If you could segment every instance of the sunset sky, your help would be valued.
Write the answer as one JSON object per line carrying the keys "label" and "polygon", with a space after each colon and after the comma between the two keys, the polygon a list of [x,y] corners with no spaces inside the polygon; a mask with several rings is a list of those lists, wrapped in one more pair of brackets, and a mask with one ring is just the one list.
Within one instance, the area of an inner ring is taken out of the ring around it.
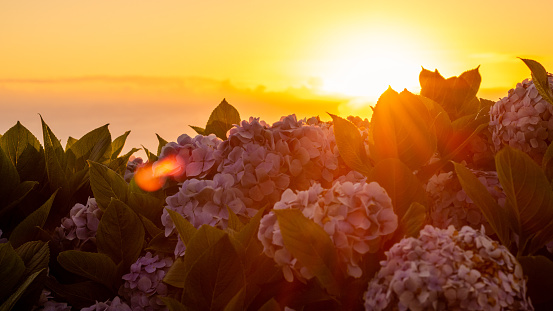
{"label": "sunset sky", "polygon": [[108,122],[113,136],[132,130],[126,148],[145,146],[151,149],[157,147],[155,133],[172,142],[182,133],[194,134],[188,125],[204,126],[212,109],[224,98],[239,110],[243,119],[253,115],[272,123],[281,116],[295,113],[300,118],[315,115],[328,119],[327,113],[367,115],[380,94],[390,85],[397,90],[419,91],[418,75],[422,67],[431,70],[437,69],[447,78],[478,66],[483,79],[479,96],[496,100],[529,75],[529,71],[517,57],[533,58],[553,72],[553,33],[550,21],[553,13],[553,1],[497,1],[493,0],[439,1],[296,1],[282,0],[188,1],[182,0],[138,1],[0,0],[0,134],[19,121],[41,139],[39,112],[63,143],[69,135],[77,137]]}

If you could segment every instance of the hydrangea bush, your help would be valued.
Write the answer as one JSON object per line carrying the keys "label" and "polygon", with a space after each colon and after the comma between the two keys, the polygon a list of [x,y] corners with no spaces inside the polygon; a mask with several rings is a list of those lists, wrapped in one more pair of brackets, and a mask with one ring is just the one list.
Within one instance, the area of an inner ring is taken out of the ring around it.
{"label": "hydrangea bush", "polygon": [[144,148],[147,158],[134,158],[135,148],[122,155],[128,132],[113,139],[106,124],[77,139],[69,137],[64,147],[42,118],[43,144],[19,122],[0,136],[0,299],[0,310],[438,310],[551,310],[553,286],[553,160],[552,133],[553,77],[537,62],[523,58],[533,77],[520,83],[496,103],[476,96],[482,79],[477,68],[447,79],[423,68],[420,75],[421,93],[385,91],[369,116],[343,118],[330,114],[331,122],[315,117],[302,119],[290,114],[271,124],[253,116],[243,121],[236,109],[224,100],[214,109],[204,127],[192,126],[198,135],[183,134],[171,142],[157,136],[160,144],[155,152]]}

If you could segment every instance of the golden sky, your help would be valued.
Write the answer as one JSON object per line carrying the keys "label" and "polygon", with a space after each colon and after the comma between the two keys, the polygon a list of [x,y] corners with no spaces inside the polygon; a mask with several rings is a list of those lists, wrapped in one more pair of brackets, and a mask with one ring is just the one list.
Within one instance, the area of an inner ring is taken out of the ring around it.
{"label": "golden sky", "polygon": [[187,125],[204,125],[211,110],[224,98],[239,109],[244,120],[253,115],[274,123],[282,115],[295,113],[300,117],[330,113],[362,115],[389,85],[399,91],[405,88],[413,92],[419,92],[418,75],[422,67],[431,70],[438,69],[446,78],[479,66],[483,80],[479,96],[496,100],[529,75],[529,71],[517,57],[532,58],[542,63],[549,71],[553,71],[553,33],[550,20],[553,9],[553,1],[498,1],[492,0],[436,1],[320,1],[259,0],[211,1],[162,0],[158,1],[103,0],[87,1],[52,0],[46,1],[0,0],[0,134],[19,120],[40,138],[39,112],[63,141],[70,135],[77,137],[108,122],[114,137],[130,129],[129,146],[155,148],[155,132],[171,142],[181,133],[193,134]]}

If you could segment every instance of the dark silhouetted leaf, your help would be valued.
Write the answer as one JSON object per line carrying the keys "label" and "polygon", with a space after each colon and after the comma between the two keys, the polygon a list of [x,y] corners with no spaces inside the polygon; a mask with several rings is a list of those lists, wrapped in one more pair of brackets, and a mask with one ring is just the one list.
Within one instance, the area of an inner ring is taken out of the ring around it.
{"label": "dark silhouetted leaf", "polygon": [[37,272],[48,268],[49,258],[50,254],[48,245],[46,242],[38,241],[31,241],[22,245],[15,250],[17,254],[21,257],[25,265],[25,271],[24,276],[27,277]]}
{"label": "dark silhouetted leaf", "polygon": [[55,191],[59,188],[63,188],[63,191],[68,191],[69,185],[65,171],[67,167],[66,163],[65,154],[60,142],[48,126],[41,117],[44,145],[44,150],[46,162],[46,170],[51,191]]}
{"label": "dark silhouetted leaf", "polygon": [[430,158],[436,151],[436,135],[433,126],[433,120],[427,108],[420,98],[415,95],[405,91],[400,94],[389,88],[379,99],[374,111],[371,121],[371,129],[375,146],[371,146],[371,155],[378,161],[388,158],[398,158],[407,165],[410,169],[415,170],[427,163]]}
{"label": "dark silhouetted leaf", "polygon": [[18,255],[15,251],[10,243],[0,243],[0,267],[2,267],[0,270],[0,280],[3,280],[0,283],[0,301],[4,300],[12,291],[15,285],[19,282],[20,278],[24,275],[25,270],[25,266],[23,261]]}
{"label": "dark silhouetted leaf", "polygon": [[148,162],[152,163],[158,160],[158,159],[157,155],[154,154],[149,151],[146,147],[142,146],[142,148],[145,152],[147,157]]}
{"label": "dark silhouetted leaf", "polygon": [[506,211],[513,228],[520,238],[519,245],[519,251],[524,249],[527,241],[531,236],[549,224],[553,219],[553,191],[545,175],[541,169],[526,153],[508,146],[504,146],[496,155],[496,166],[500,183],[506,196]]}
{"label": "dark silhouetted leaf", "polygon": [[336,142],[340,155],[346,164],[352,169],[366,175],[370,174],[372,167],[366,152],[364,142],[358,129],[354,124],[347,120],[332,114],[328,114],[333,118],[334,131]]}
{"label": "dark silhouetted leaf", "polygon": [[72,171],[76,171],[80,170],[86,166],[86,161],[89,160],[95,162],[103,162],[111,157],[111,135],[108,128],[108,124],[93,130],[85,135],[73,144],[71,146],[66,152],[67,164]]}
{"label": "dark silhouetted leaf", "polygon": [[182,257],[177,257],[173,264],[169,269],[162,281],[177,288],[184,288],[186,273],[187,269],[185,265]]}
{"label": "dark silhouetted leaf", "polygon": [[166,140],[161,137],[156,133],[156,136],[158,140],[158,144],[157,155],[159,157],[161,153],[162,148],[168,143]]}
{"label": "dark silhouetted leaf", "polygon": [[532,304],[538,304],[552,300],[551,294],[553,291],[553,262],[547,258],[541,255],[539,256],[520,256],[518,259],[523,269],[524,275],[528,277],[527,285],[528,291],[528,295],[532,300]]}
{"label": "dark silhouetted leaf", "polygon": [[130,157],[136,152],[140,150],[141,149],[133,148],[131,150],[122,156],[115,159],[109,162],[108,167],[117,173],[123,176],[125,173]]}
{"label": "dark silhouetted leaf", "polygon": [[229,129],[231,129],[234,124],[239,124],[241,120],[239,113],[233,106],[227,103],[224,98],[223,101],[214,109],[209,118],[203,135],[215,134],[218,137],[224,140],[226,139],[226,134]]}
{"label": "dark silhouetted leaf", "polygon": [[130,131],[126,131],[125,133],[115,139],[111,143],[111,154],[110,159],[113,160],[117,158],[121,152],[125,144],[127,138],[130,133]]}
{"label": "dark silhouetted leaf", "polygon": [[100,208],[105,209],[111,203],[111,198],[115,198],[124,202],[127,200],[127,191],[128,185],[121,175],[110,169],[106,166],[95,162],[89,161],[90,185],[95,198]]}
{"label": "dark silhouetted leaf", "polygon": [[508,247],[511,244],[509,231],[510,225],[508,218],[503,210],[492,196],[487,189],[470,170],[463,165],[454,162],[455,172],[463,189],[470,198],[478,207],[487,221],[504,246]]}
{"label": "dark silhouetted leaf", "polygon": [[34,239],[36,234],[37,234],[36,227],[41,228],[43,227],[49,215],[52,204],[57,193],[56,190],[51,196],[42,206],[33,212],[25,218],[22,222],[18,224],[12,232],[10,236],[10,242],[16,247],[18,247],[26,242]]}
{"label": "dark silhouetted leaf", "polygon": [[20,183],[20,179],[16,169],[12,162],[0,147],[0,202],[0,207],[5,204],[7,205],[11,201],[10,199],[14,190],[15,190]]}
{"label": "dark silhouetted leaf", "polygon": [[44,157],[42,153],[42,147],[36,137],[26,128],[19,122],[8,130],[0,139],[0,146],[11,160],[18,172],[21,180],[29,180],[42,181],[43,173],[45,169],[44,164]]}
{"label": "dark silhouetted leaf", "polygon": [[132,209],[122,202],[113,198],[101,219],[98,227],[97,236],[97,246],[100,253],[106,254],[118,265],[121,261],[124,266],[134,263],[140,254],[144,241],[145,231],[139,217]]}
{"label": "dark silhouetted leaf", "polygon": [[427,215],[426,207],[421,204],[417,202],[413,202],[400,220],[398,224],[398,233],[400,238],[409,237],[418,237],[420,231],[426,223],[426,219]]}
{"label": "dark silhouetted leaf", "polygon": [[205,132],[206,130],[200,127],[189,125],[190,127],[196,131],[196,133],[197,133],[201,135],[206,135]]}
{"label": "dark silhouetted leaf", "polygon": [[114,297],[114,293],[101,284],[91,281],[87,281],[70,284],[61,284],[52,278],[48,278],[46,282],[47,287],[55,293],[63,298],[63,300],[68,302],[74,309],[79,310],[82,308],[88,307],[92,305],[97,301],[105,301]]}
{"label": "dark silhouetted leaf", "polygon": [[289,252],[320,281],[321,285],[331,294],[336,295],[340,292],[338,279],[336,273],[339,270],[337,266],[337,253],[333,243],[329,236],[324,229],[311,220],[306,218],[299,210],[285,209],[283,210],[274,210],[277,217],[284,245]]}
{"label": "dark silhouetted leaf", "polygon": [[401,220],[411,205],[412,202],[418,202],[422,204],[426,204],[426,193],[421,183],[408,167],[398,159],[390,158],[378,162],[369,177],[369,181],[375,181],[386,190],[387,193],[390,197],[394,206],[394,210],[399,219]]}
{"label": "dark silhouetted leaf", "polygon": [[115,290],[116,289],[117,273],[117,266],[108,255],[100,253],[95,253],[72,250],[60,252],[57,258],[62,267],[68,271],[104,285],[108,288]]}
{"label": "dark silhouetted leaf", "polygon": [[224,308],[224,311],[240,311],[245,309],[245,287],[243,287],[239,292],[235,294],[235,295]]}
{"label": "dark silhouetted leaf", "polygon": [[74,143],[78,141],[78,139],[74,138],[70,136],[69,136],[67,140],[65,150],[67,151]]}
{"label": "dark silhouetted leaf", "polygon": [[165,305],[169,308],[170,311],[187,311],[192,310],[185,306],[177,300],[173,298],[169,297],[167,297],[159,296],[159,299],[161,299]]}
{"label": "dark silhouetted leaf", "polygon": [[274,298],[272,298],[266,302],[258,311],[281,311],[282,309],[278,303]]}
{"label": "dark silhouetted leaf", "polygon": [[545,68],[538,62],[533,60],[520,58],[528,67],[531,71],[532,79],[537,90],[539,94],[551,104],[553,105],[553,91],[550,86],[548,80],[547,72]]}
{"label": "dark silhouetted leaf", "polygon": [[0,305],[0,311],[8,311],[12,309],[27,289],[33,282],[37,276],[44,270],[41,270],[34,273],[28,277],[26,279],[18,288],[5,302]]}
{"label": "dark silhouetted leaf", "polygon": [[205,251],[197,258],[187,272],[183,292],[183,301],[187,306],[195,308],[199,310],[222,310],[240,290],[245,285],[246,281],[244,269],[239,256],[232,244],[228,235],[225,234],[213,244],[206,247]]}
{"label": "dark silhouetted leaf", "polygon": [[543,171],[545,172],[546,176],[550,182],[553,180],[553,144],[549,144],[548,148],[547,148],[542,160],[541,166]]}

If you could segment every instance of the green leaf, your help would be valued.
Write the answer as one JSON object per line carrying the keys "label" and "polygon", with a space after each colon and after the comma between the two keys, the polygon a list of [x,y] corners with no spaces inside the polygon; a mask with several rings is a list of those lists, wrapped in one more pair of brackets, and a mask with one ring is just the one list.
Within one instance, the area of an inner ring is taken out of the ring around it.
{"label": "green leaf", "polygon": [[4,151],[0,147],[0,202],[5,202],[4,204],[0,204],[0,206],[9,204],[11,200],[9,200],[13,192],[19,184],[20,180],[19,175],[15,167]]}
{"label": "green leaf", "polygon": [[158,296],[158,298],[162,300],[164,304],[168,307],[170,311],[186,311],[191,310],[185,306],[177,300],[173,298],[169,297]]}
{"label": "green leaf", "polygon": [[528,295],[531,299],[534,305],[543,303],[552,300],[551,294],[553,291],[553,262],[547,258],[541,255],[539,256],[520,256],[518,259],[523,269],[524,275],[528,277],[527,285],[528,291]]}
{"label": "green leaf", "polygon": [[188,244],[191,239],[197,232],[196,228],[187,220],[183,216],[177,212],[166,208],[166,209],[170,216],[178,232],[181,239],[186,246],[188,246]]}
{"label": "green leaf", "polygon": [[237,231],[239,231],[245,226],[236,214],[227,206],[227,210],[229,215],[228,226],[227,228]]}
{"label": "green leaf", "polygon": [[[6,201],[8,205],[3,207],[0,202],[0,219],[4,215],[8,214],[8,213],[22,201],[26,198],[25,197],[32,191],[32,189],[39,183],[35,181],[25,181],[20,183],[12,193],[11,197],[8,199]],[[1,185],[1,180],[0,183]]]}
{"label": "green leaf", "polygon": [[78,141],[78,139],[74,138],[70,136],[69,136],[66,143],[66,147],[65,149],[66,151],[69,150],[69,149],[74,143]]}
{"label": "green leaf", "polygon": [[182,257],[178,257],[171,266],[164,277],[163,282],[178,288],[184,288],[186,274],[187,268],[185,265]]}
{"label": "green leaf", "polygon": [[212,245],[206,246],[206,250],[201,254],[190,268],[186,275],[183,293],[183,301],[187,306],[195,308],[199,310],[221,310],[227,305],[246,283],[246,279],[244,269],[239,256],[232,244],[228,235],[225,234]]}
{"label": "green leaf", "polygon": [[519,251],[523,250],[528,239],[549,224],[553,219],[553,191],[545,175],[541,169],[526,153],[508,146],[504,146],[496,155],[496,166],[500,183],[506,196],[506,206],[507,214],[514,230],[518,234],[520,239],[519,246]]}
{"label": "green leaf", "polygon": [[112,141],[111,146],[111,155],[109,159],[114,160],[118,157],[122,150],[125,144],[127,138],[130,133],[130,131],[126,131],[126,132]]}
{"label": "green leaf", "polygon": [[161,233],[165,233],[163,232],[165,231],[159,228],[150,220],[142,215],[139,214],[139,216],[143,224],[146,231],[152,238],[156,236]]}
{"label": "green leaf", "polygon": [[122,176],[124,176],[126,169],[128,163],[131,156],[136,152],[140,150],[141,149],[133,148],[128,152],[124,155],[120,157],[118,157],[109,162],[108,167],[114,171]]}
{"label": "green leaf", "polygon": [[45,170],[44,163],[44,159],[42,153],[42,147],[36,137],[18,121],[16,125],[9,129],[0,139],[0,146],[11,160],[18,172],[21,180],[29,180],[42,181],[42,176],[41,172]]}
{"label": "green leaf", "polygon": [[399,222],[397,231],[400,238],[407,237],[418,237],[420,231],[424,226],[426,222],[427,214],[426,207],[421,204],[417,202],[413,202],[407,210]]}
{"label": "green leaf", "polygon": [[0,306],[0,311],[8,311],[12,309],[27,289],[33,282],[35,279],[43,270],[41,270],[34,273],[28,277],[27,278],[10,297],[1,305]]}
{"label": "green leaf", "polygon": [[224,99],[212,112],[206,125],[206,129],[204,135],[214,134],[221,139],[226,140],[226,134],[228,130],[232,128],[234,124],[239,124],[241,120],[238,111],[231,105],[227,103],[225,99]]}
{"label": "green leaf", "polygon": [[46,163],[46,169],[51,192],[63,187],[64,191],[68,191],[69,185],[65,171],[67,167],[66,163],[65,154],[60,142],[48,126],[41,117],[43,131],[44,149]]}
{"label": "green leaf", "polygon": [[151,192],[143,191],[136,183],[134,179],[132,179],[128,187],[128,192],[127,196],[128,200],[128,204],[138,213],[144,216],[154,223],[161,225],[160,219],[162,214],[165,203],[165,197],[163,192]]}
{"label": "green leaf", "polygon": [[277,217],[284,245],[289,252],[312,274],[318,279],[323,287],[332,295],[338,295],[340,288],[336,273],[339,269],[337,263],[337,253],[333,243],[324,229],[311,220],[306,218],[299,210],[286,209],[284,210],[274,210]]}
{"label": "green leaf", "polygon": [[98,283],[91,281],[87,281],[69,284],[61,284],[51,277],[46,280],[46,287],[48,288],[61,297],[71,305],[73,309],[78,310],[93,305],[97,301],[105,301],[114,297],[113,291],[109,290],[104,286]]}
{"label": "green leaf", "polygon": [[532,79],[537,90],[539,94],[551,104],[553,105],[553,91],[549,83],[546,69],[538,62],[533,60],[520,58],[527,65],[531,72]]}
{"label": "green leaf", "polygon": [[375,181],[384,188],[391,199],[394,207],[394,211],[398,217],[398,219],[402,219],[413,202],[417,202],[423,204],[427,203],[426,192],[421,183],[408,167],[398,159],[390,158],[378,162],[369,177],[369,181]]}
{"label": "green leaf", "polygon": [[184,257],[184,275],[187,275],[189,271],[194,265],[203,255],[206,251],[218,242],[222,237],[226,235],[222,230],[206,225],[200,227],[190,239],[186,245],[186,251]]}
{"label": "green leaf", "polygon": [[121,201],[113,198],[102,217],[99,224],[96,238],[97,242],[98,252],[108,255],[116,264],[122,262],[123,266],[129,265],[135,262],[139,256],[144,242],[145,233],[144,228],[140,219],[133,210]]}
{"label": "green leaf", "polygon": [[166,238],[164,232],[160,232],[160,233],[156,235],[151,239],[146,248],[145,251],[149,251],[165,253],[173,253],[175,249],[177,242],[177,237],[173,235]]}
{"label": "green leaf", "polygon": [[388,158],[398,158],[407,165],[410,169],[415,170],[427,163],[430,158],[436,151],[436,135],[432,122],[434,121],[425,105],[419,97],[406,91],[400,94],[389,88],[379,99],[375,107],[371,122],[371,130],[373,134],[374,147],[371,144],[371,157],[374,153],[375,160],[379,161]]}
{"label": "green leaf", "polygon": [[100,253],[93,253],[74,250],[68,250],[60,253],[57,258],[58,261],[64,269],[70,272],[89,279],[104,285],[108,288],[115,290],[117,283],[117,266],[108,255]]}
{"label": "green leaf", "polygon": [[332,114],[328,114],[333,118],[334,131],[336,142],[340,155],[346,164],[352,169],[366,175],[370,174],[372,167],[368,156],[365,149],[365,144],[358,129],[354,124],[347,120]]}
{"label": "green leaf", "polygon": [[509,231],[510,225],[509,221],[503,210],[489,192],[488,190],[468,168],[461,164],[454,162],[455,171],[458,179],[463,189],[472,201],[476,204],[487,221],[498,237],[502,244],[508,247],[511,243]]}
{"label": "green leaf", "polygon": [[0,267],[3,267],[0,270],[0,280],[3,280],[0,283],[0,302],[8,295],[19,281],[24,274],[25,270],[25,266],[23,261],[18,255],[10,243],[0,243]]}
{"label": "green leaf", "polygon": [[223,311],[240,311],[245,309],[245,304],[244,306],[245,300],[245,293],[246,291],[244,286],[239,292],[235,294],[235,295],[229,302],[225,307]]}
{"label": "green leaf", "polygon": [[266,302],[258,311],[281,311],[282,309],[278,303],[274,298],[272,298]]}
{"label": "green leaf", "polygon": [[154,154],[149,151],[146,147],[142,146],[142,148],[145,152],[147,156],[148,160],[148,162],[152,163],[158,160],[158,159],[157,155]]}
{"label": "green leaf", "polygon": [[22,245],[15,250],[17,254],[21,257],[24,263],[26,268],[24,274],[26,278],[38,271],[48,268],[50,252],[49,251],[48,243],[40,241],[31,241]]}
{"label": "green leaf", "polygon": [[162,148],[168,143],[166,140],[161,137],[156,133],[156,136],[159,142],[157,151],[157,155],[158,157],[161,153]]}
{"label": "green leaf", "polygon": [[468,71],[457,77],[453,77],[446,79],[436,70],[431,72],[423,68],[419,76],[421,88],[420,94],[437,102],[441,105],[448,114],[451,120],[453,121],[463,116],[477,113],[480,107],[480,103],[476,95],[480,84],[481,78],[477,68]]}
{"label": "green leaf", "polygon": [[34,239],[37,233],[36,228],[42,228],[47,220],[52,204],[57,193],[56,190],[51,196],[42,206],[33,212],[25,218],[22,222],[18,224],[12,232],[10,236],[10,242],[16,247],[20,246],[26,242]]}
{"label": "green leaf", "polygon": [[[67,152],[67,160],[69,168],[75,171],[82,169],[86,166],[86,161],[89,160],[95,162],[102,162],[108,159],[111,154],[111,135],[108,128],[108,123],[86,134],[80,139],[70,146]],[[109,154],[106,156],[106,152]]]}
{"label": "green leaf", "polygon": [[112,197],[124,202],[127,200],[127,193],[128,185],[121,175],[110,169],[106,166],[92,161],[88,161],[89,165],[90,183],[93,194],[98,204],[104,211],[111,202]]}
{"label": "green leaf", "polygon": [[541,166],[549,181],[552,181],[553,179],[553,144],[549,144],[548,148],[547,148],[542,160]]}
{"label": "green leaf", "polygon": [[206,130],[200,127],[189,125],[190,127],[196,131],[196,133],[200,134],[201,135],[207,135],[205,134]]}

